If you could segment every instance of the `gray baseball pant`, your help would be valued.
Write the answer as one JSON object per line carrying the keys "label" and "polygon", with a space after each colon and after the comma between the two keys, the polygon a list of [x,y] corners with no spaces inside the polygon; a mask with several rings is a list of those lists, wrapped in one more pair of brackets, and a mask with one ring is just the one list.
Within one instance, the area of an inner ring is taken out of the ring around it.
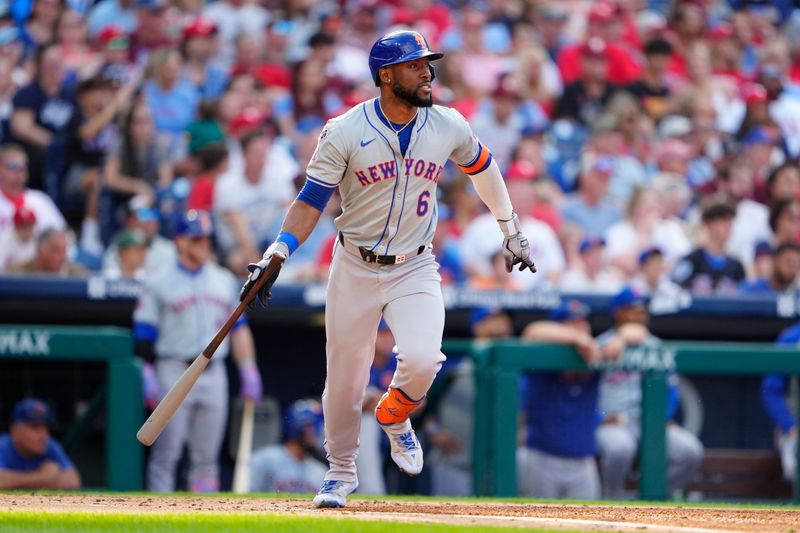
{"label": "gray baseball pant", "polygon": [[[639,432],[638,425],[632,422],[631,424],[603,424],[597,430],[596,434],[599,453],[603,493],[605,497],[614,498],[624,497],[624,484],[637,452]],[[693,434],[678,425],[670,424],[667,428],[666,438],[669,488],[671,493],[685,488],[691,481],[699,469],[704,453],[703,445]]]}
{"label": "gray baseball pant", "polygon": [[326,478],[350,481],[357,479],[355,460],[358,452],[363,395],[369,380],[369,371],[373,358],[377,328],[382,314],[394,336],[398,350],[397,367],[391,386],[398,388],[414,400],[423,399],[445,359],[441,351],[444,317],[444,308],[437,262],[429,248],[418,255],[409,255],[404,263],[386,266],[367,262],[337,242],[331,266],[326,299],[327,375],[322,399],[325,422],[325,448],[330,467]]}
{"label": "gray baseball pant", "polygon": [[591,500],[599,499],[600,493],[600,485],[596,462],[594,456],[579,458],[561,457],[526,447],[520,447],[517,451],[518,494],[525,497]]}

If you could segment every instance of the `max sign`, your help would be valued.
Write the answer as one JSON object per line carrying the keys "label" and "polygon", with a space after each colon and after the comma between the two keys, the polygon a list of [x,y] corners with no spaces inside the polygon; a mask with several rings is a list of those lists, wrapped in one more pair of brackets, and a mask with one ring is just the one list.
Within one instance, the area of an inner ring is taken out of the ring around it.
{"label": "max sign", "polygon": [[50,351],[50,333],[44,330],[11,330],[0,331],[0,355],[49,355]]}
{"label": "max sign", "polygon": [[677,351],[673,348],[669,348],[662,345],[651,346],[637,345],[638,346],[627,347],[619,361],[603,363],[598,368],[605,369],[625,370],[634,371],[674,371],[676,366],[675,359]]}

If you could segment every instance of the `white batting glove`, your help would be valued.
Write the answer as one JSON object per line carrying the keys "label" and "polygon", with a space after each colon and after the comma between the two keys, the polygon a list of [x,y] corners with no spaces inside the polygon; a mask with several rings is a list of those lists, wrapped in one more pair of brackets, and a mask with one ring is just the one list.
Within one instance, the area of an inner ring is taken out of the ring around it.
{"label": "white batting glove", "polygon": [[527,268],[534,274],[537,270],[533,261],[530,257],[530,248],[527,238],[521,232],[521,226],[517,214],[512,212],[512,217],[508,220],[497,220],[505,237],[502,246],[505,263],[507,272],[512,272],[514,265],[520,264],[519,270],[521,271]]}

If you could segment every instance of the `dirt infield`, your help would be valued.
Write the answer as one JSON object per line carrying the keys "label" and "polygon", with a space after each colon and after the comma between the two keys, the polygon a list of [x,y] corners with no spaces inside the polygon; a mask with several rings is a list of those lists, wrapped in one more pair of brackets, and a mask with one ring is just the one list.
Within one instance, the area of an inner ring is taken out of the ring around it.
{"label": "dirt infield", "polygon": [[62,512],[132,513],[210,512],[266,513],[337,516],[356,519],[500,526],[556,528],[591,531],[643,531],[718,532],[723,531],[800,532],[800,511],[783,509],[758,509],[634,506],[536,504],[486,502],[392,501],[352,499],[345,510],[315,510],[309,500],[299,499],[170,496],[80,495],[42,495],[33,493],[0,494],[0,510],[24,510]]}

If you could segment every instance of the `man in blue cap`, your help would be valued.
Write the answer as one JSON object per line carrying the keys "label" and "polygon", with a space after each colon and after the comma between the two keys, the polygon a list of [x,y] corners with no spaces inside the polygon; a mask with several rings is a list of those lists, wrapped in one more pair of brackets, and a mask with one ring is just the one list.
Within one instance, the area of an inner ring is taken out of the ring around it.
{"label": "man in blue cap", "polygon": [[0,490],[23,489],[80,489],[81,479],[74,465],[62,448],[50,435],[49,428],[52,418],[49,408],[43,401],[33,398],[27,398],[16,404],[12,412],[10,432],[0,436]]}
{"label": "man in blue cap", "polygon": [[[526,431],[525,445],[517,450],[517,464],[519,495],[541,498],[598,499],[600,495],[600,484],[595,458],[596,450],[595,435],[599,374],[587,372],[531,372],[524,377],[521,384],[521,403],[525,417]],[[589,366],[598,363],[604,356],[591,334],[591,329],[588,321],[589,307],[577,300],[566,300],[552,310],[548,320],[535,321],[526,327],[522,335],[522,340],[572,345]]]}
{"label": "man in blue cap", "polygon": [[[641,373],[621,370],[607,371],[601,379],[599,393],[599,410],[603,421],[596,432],[604,497],[617,498],[624,496],[625,480],[636,456],[640,435],[642,390]],[[612,298],[610,309],[616,325],[598,337],[597,341],[603,351],[612,357],[621,357],[628,345],[657,346],[662,342],[648,330],[649,315],[646,298],[630,287],[625,287]],[[683,490],[693,478],[700,466],[703,456],[703,447],[697,437],[670,420],[666,430],[669,487],[671,492]],[[673,373],[669,378],[668,419],[674,415],[678,404],[678,378]]]}
{"label": "man in blue cap", "polygon": [[[212,223],[209,214],[190,210],[177,221],[175,238],[178,260],[161,268],[155,275],[146,277],[133,317],[136,354],[146,362],[143,374],[145,399],[151,407],[157,403],[210,341],[238,304],[239,282],[231,273],[211,260]],[[244,314],[217,350],[212,360],[151,449],[147,472],[149,490],[167,492],[175,490],[176,469],[185,445],[189,447],[188,489],[194,492],[219,491],[219,470],[217,461],[224,434],[228,408],[228,380],[224,360],[231,351],[239,371],[242,398],[258,401],[262,394],[262,382],[256,362],[254,342]]]}

